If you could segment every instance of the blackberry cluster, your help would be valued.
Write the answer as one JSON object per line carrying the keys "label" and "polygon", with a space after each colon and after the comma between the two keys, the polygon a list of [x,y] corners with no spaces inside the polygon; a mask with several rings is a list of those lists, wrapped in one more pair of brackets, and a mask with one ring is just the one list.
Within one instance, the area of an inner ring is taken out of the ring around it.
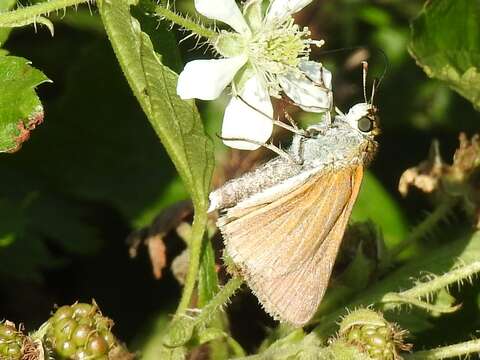
{"label": "blackberry cluster", "polygon": [[113,324],[111,320],[103,316],[95,304],[80,303],[76,303],[70,306],[66,305],[58,308],[53,316],[48,320],[49,326],[46,336],[46,340],[54,351],[57,357],[61,359],[84,360],[108,360],[108,352],[115,347],[117,342],[111,331]]}
{"label": "blackberry cluster", "polygon": [[364,325],[350,329],[346,335],[346,339],[348,343],[360,346],[364,352],[368,354],[371,359],[380,360],[393,360],[397,358],[396,355],[395,343],[391,341],[393,334],[391,329],[386,326],[379,327],[372,325]]}
{"label": "blackberry cluster", "polygon": [[373,360],[395,360],[402,359],[398,352],[410,350],[410,345],[404,343],[403,338],[406,332],[398,328],[397,326],[386,321],[381,314],[369,309],[359,309],[346,316],[342,321],[340,325],[339,337],[345,342],[356,347],[362,352],[367,355]]}
{"label": "blackberry cluster", "polygon": [[22,333],[18,331],[13,323],[5,322],[0,324],[0,359],[5,360],[20,360],[22,356],[23,339],[24,337]]}

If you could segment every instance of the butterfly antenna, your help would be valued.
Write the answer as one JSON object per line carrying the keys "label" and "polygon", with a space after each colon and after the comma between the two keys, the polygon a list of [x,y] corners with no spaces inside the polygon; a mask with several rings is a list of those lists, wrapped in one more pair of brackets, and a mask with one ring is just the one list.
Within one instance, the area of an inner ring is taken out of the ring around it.
{"label": "butterfly antenna", "polygon": [[376,95],[376,90],[378,86],[379,80],[376,78],[374,78],[372,88],[370,100],[370,104],[373,104],[375,93]]}
{"label": "butterfly antenna", "polygon": [[362,61],[363,73],[363,91],[365,103],[368,103],[367,98],[366,82],[368,70],[368,62],[364,61]]}
{"label": "butterfly antenna", "polygon": [[388,70],[390,65],[388,57],[384,51],[382,49],[378,48],[376,50],[383,56],[384,60],[384,69],[381,75],[378,79],[376,83],[376,87],[377,89],[380,85],[380,84],[384,78]]}

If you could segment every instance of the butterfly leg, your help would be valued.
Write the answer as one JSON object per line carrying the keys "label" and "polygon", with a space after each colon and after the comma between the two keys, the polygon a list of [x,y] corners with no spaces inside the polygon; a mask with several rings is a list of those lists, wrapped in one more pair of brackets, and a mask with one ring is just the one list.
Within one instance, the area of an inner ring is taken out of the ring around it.
{"label": "butterfly leg", "polygon": [[296,156],[286,151],[270,142],[271,143],[264,143],[249,139],[241,138],[228,138],[217,135],[221,140],[226,141],[242,141],[250,143],[261,146],[268,149],[272,151],[281,157],[293,163],[301,165],[303,163],[303,159],[300,159]]}
{"label": "butterfly leg", "polygon": [[295,134],[301,135],[305,135],[306,133],[303,129],[299,129],[291,119],[291,117],[288,119],[290,123],[290,125],[286,124],[280,120],[276,120],[261,111],[250,104],[244,99],[241,96],[237,95],[237,96],[244,104],[263,115],[270,120],[271,120],[274,125],[278,126],[287,130]]}
{"label": "butterfly leg", "polygon": [[285,118],[287,119],[290,124],[290,127],[293,129],[291,131],[298,135],[305,136],[303,137],[307,137],[309,136],[308,132],[303,129],[299,129],[295,121],[290,114],[286,111],[284,113]]}
{"label": "butterfly leg", "polygon": [[299,136],[297,135],[293,137],[291,145],[288,150],[288,153],[295,159],[295,163],[300,165],[303,164],[304,160],[304,144],[308,137],[304,136]]}
{"label": "butterfly leg", "polygon": [[286,124],[280,120],[276,120],[272,119],[273,124],[274,124],[287,130],[295,134],[303,136],[307,136],[307,135],[306,131],[297,127],[294,121],[291,117],[290,115],[285,112],[285,117],[289,120],[290,124],[291,125]]}

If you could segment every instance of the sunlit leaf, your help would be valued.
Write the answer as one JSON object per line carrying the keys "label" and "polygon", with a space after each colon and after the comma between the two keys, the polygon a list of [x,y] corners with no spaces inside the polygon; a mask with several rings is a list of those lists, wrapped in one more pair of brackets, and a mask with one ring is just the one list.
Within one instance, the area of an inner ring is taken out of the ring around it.
{"label": "sunlit leaf", "polygon": [[434,274],[441,275],[461,265],[467,265],[477,261],[480,256],[480,231],[473,234],[450,242],[444,245],[431,250],[428,254],[423,254],[421,258],[418,257],[411,260],[390,274],[362,292],[352,301],[348,304],[318,319],[319,324],[316,329],[316,332],[323,337],[331,335],[335,329],[335,321],[345,313],[345,309],[352,309],[362,306],[366,306],[377,303],[387,292],[405,290],[415,285],[416,280],[428,274]]}
{"label": "sunlit leaf", "polygon": [[408,232],[407,222],[403,213],[397,202],[393,198],[385,189],[383,186],[371,173],[367,172],[364,177],[360,193],[352,213],[352,220],[359,221],[364,221],[370,219],[382,229],[387,247],[397,244],[404,239]]}
{"label": "sunlit leaf", "polygon": [[161,57],[154,52],[152,44],[148,36],[140,30],[138,22],[130,16],[129,7],[127,1],[119,1],[113,5],[106,2],[101,2],[100,11],[116,54],[132,89],[134,93],[173,161],[193,199],[194,205],[198,210],[205,210],[207,206],[206,198],[209,190],[211,173],[213,166],[212,142],[205,136],[200,118],[193,102],[181,100],[176,94],[177,75],[161,63]]}
{"label": "sunlit leaf", "polygon": [[[17,2],[16,0],[0,0],[0,12],[8,11],[8,10],[12,9]],[[10,34],[11,30],[10,28],[0,28],[0,47],[3,46],[3,45],[8,38]]]}
{"label": "sunlit leaf", "polygon": [[19,57],[9,56],[0,56],[0,152],[16,152],[21,146],[30,136],[30,132],[43,122],[44,116],[43,107],[35,91],[37,86],[49,80],[42,72],[32,67],[27,60]]}

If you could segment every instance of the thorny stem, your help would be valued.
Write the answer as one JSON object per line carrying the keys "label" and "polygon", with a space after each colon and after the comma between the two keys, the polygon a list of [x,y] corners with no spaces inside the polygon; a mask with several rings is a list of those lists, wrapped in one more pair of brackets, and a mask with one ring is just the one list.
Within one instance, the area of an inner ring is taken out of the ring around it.
{"label": "thorny stem", "polygon": [[184,17],[173,11],[161,5],[157,5],[154,10],[155,14],[172,22],[193,33],[201,36],[208,39],[214,39],[218,34],[214,31],[204,27],[196,22]]}
{"label": "thorny stem", "polygon": [[440,290],[448,287],[454,283],[460,282],[466,279],[471,279],[474,274],[480,272],[480,260],[472,263],[450,271],[442,276],[436,277],[430,281],[416,285],[416,286],[408,290],[401,292],[400,295],[413,298],[418,298],[423,297]]}
{"label": "thorny stem", "polygon": [[406,303],[417,306],[426,310],[442,313],[450,313],[458,310],[459,306],[442,306],[422,301],[421,298],[428,298],[429,295],[433,294],[442,289],[445,289],[455,283],[461,284],[465,280],[469,281],[476,274],[480,271],[480,261],[476,261],[472,263],[451,271],[441,276],[435,277],[431,280],[418,284],[412,288],[398,293],[386,293],[381,300],[382,303],[388,305],[392,303],[394,304],[406,304]]}
{"label": "thorny stem", "polygon": [[480,271],[480,261],[477,261],[470,264],[451,271],[441,276],[435,277],[428,281],[420,283],[408,290],[398,293],[386,293],[381,300],[381,302],[387,305],[391,303],[396,304],[408,303],[430,311],[442,313],[450,313],[458,310],[459,306],[441,306],[422,301],[421,298],[428,298],[428,296],[440,290],[448,287],[455,283],[461,284],[464,280],[471,280],[472,276]]}
{"label": "thorny stem", "polygon": [[403,296],[397,293],[386,293],[381,300],[382,303],[388,305],[392,303],[396,305],[407,304],[412,305],[427,311],[445,314],[446,313],[452,313],[459,309],[460,306],[444,306],[435,304],[431,304],[427,302],[414,298]]}
{"label": "thorny stem", "polygon": [[227,282],[215,296],[202,310],[199,316],[195,320],[195,325],[206,325],[219,309],[227,303],[229,299],[233,296],[243,283],[243,279],[239,277],[233,277]]}
{"label": "thorny stem", "polygon": [[53,11],[58,11],[70,6],[78,5],[84,3],[89,3],[91,0],[52,0],[48,1],[6,12],[0,14],[0,27],[4,26],[7,27],[13,24],[30,22],[34,22],[36,18],[49,13]]}
{"label": "thorny stem", "polygon": [[422,222],[413,229],[410,234],[409,237],[400,243],[390,251],[390,258],[395,259],[399,255],[406,249],[411,245],[423,238],[440,222],[445,219],[452,209],[458,202],[458,198],[450,198],[445,200]]}
{"label": "thorny stem", "polygon": [[480,339],[476,339],[470,341],[452,345],[429,350],[421,351],[410,354],[402,354],[405,360],[418,360],[416,359],[429,360],[446,359],[448,358],[459,357],[480,352]]}
{"label": "thorny stem", "polygon": [[[229,299],[238,289],[244,281],[240,278],[235,277],[228,281],[226,285],[211,299],[209,303],[200,310],[198,315],[193,318],[190,316],[185,314],[185,310],[180,312],[177,310],[176,318],[170,323],[170,329],[166,332],[162,343],[168,347],[178,347],[184,345],[191,339],[194,329],[204,328],[210,323],[217,312],[220,309],[227,303]],[[182,298],[183,300],[185,292],[185,289]],[[191,297],[186,297],[184,298],[189,299]]]}

